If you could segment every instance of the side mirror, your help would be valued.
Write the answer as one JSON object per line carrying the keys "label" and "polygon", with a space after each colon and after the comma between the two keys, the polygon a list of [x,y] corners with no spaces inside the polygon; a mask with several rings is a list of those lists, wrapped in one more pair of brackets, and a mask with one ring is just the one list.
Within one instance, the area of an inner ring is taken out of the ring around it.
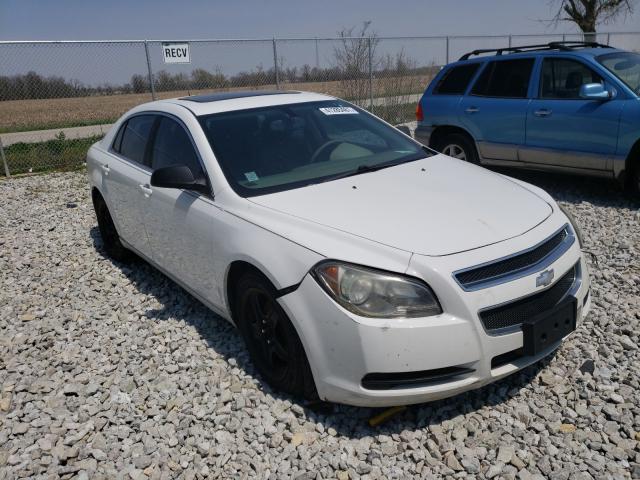
{"label": "side mirror", "polygon": [[408,126],[404,125],[398,125],[394,127],[396,128],[396,129],[409,136],[410,137],[412,137],[410,128]]}
{"label": "side mirror", "polygon": [[579,94],[580,98],[587,99],[595,100],[599,100],[603,101],[611,99],[613,96],[611,92],[605,89],[603,85],[599,83],[590,83],[588,84],[584,84],[580,87]]}
{"label": "side mirror", "polygon": [[211,193],[206,181],[204,178],[196,178],[190,168],[184,165],[173,165],[167,167],[159,168],[153,171],[150,181],[151,186],[165,188],[169,188],[191,190],[206,194]]}

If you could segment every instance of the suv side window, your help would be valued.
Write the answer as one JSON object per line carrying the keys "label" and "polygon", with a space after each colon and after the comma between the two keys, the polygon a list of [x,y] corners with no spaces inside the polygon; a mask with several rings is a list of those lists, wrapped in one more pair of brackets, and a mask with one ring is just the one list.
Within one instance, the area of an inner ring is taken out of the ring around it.
{"label": "suv side window", "polygon": [[[120,131],[117,136],[113,148],[124,157],[128,159],[141,164],[145,165],[145,151],[154,122],[156,119],[156,115],[138,115],[129,119],[123,127],[121,139],[120,138]],[[117,140],[120,140],[120,144],[117,146]]]}
{"label": "suv side window", "polygon": [[205,175],[203,171],[194,147],[189,136],[183,127],[176,121],[168,117],[162,116],[156,131],[151,152],[151,165],[154,170],[160,168],[175,165],[183,165],[188,166],[196,177]]}
{"label": "suv side window", "polygon": [[472,95],[493,97],[516,98],[526,98],[534,62],[534,58],[519,59],[499,61],[492,61],[487,65],[476,82],[471,92]]}
{"label": "suv side window", "polygon": [[562,58],[545,58],[543,61],[540,86],[540,97],[550,99],[580,99],[579,94],[580,88],[583,84],[594,83],[603,83],[602,78],[585,65],[580,62],[574,60]]}
{"label": "suv side window", "polygon": [[475,74],[481,63],[471,63],[469,64],[457,66],[450,69],[445,73],[436,86],[433,93],[435,94],[450,95],[462,95],[466,90],[469,83]]}

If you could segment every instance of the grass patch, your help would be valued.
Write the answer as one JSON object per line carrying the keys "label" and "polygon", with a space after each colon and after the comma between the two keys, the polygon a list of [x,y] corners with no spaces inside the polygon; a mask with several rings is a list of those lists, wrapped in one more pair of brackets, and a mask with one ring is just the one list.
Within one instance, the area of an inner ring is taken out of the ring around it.
{"label": "grass patch", "polygon": [[92,144],[101,139],[102,135],[95,136],[79,139],[66,139],[62,133],[55,139],[37,143],[16,143],[5,148],[5,154],[11,175],[16,174],[55,170],[71,170],[80,167],[85,161],[87,151]]}
{"label": "grass patch", "polygon": [[410,103],[406,104],[403,104],[387,106],[382,105],[380,106],[373,106],[372,113],[390,123],[394,125],[396,124],[415,121],[416,117],[415,118],[416,103]]}
{"label": "grass patch", "polygon": [[67,128],[87,126],[107,124],[113,123],[120,117],[109,118],[88,120],[79,120],[57,121],[41,123],[35,123],[15,126],[0,126],[0,134],[8,133],[32,131]]}

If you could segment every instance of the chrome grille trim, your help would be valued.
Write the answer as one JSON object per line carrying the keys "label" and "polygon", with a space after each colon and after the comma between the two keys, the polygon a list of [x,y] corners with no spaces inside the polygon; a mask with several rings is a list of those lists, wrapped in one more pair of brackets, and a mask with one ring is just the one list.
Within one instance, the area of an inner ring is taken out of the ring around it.
{"label": "chrome grille trim", "polygon": [[[464,291],[474,291],[505,283],[530,275],[546,268],[563,255],[575,242],[575,234],[569,224],[566,224],[551,235],[531,248],[494,260],[453,272],[453,278]],[[503,273],[487,273],[492,270],[496,270],[499,264],[516,263],[523,260],[528,256],[536,255],[536,251],[544,249],[547,244],[556,240],[558,236],[563,237],[551,250],[531,263]],[[481,278],[483,269],[489,276],[475,280],[465,280],[465,277],[472,277],[475,272]]]}

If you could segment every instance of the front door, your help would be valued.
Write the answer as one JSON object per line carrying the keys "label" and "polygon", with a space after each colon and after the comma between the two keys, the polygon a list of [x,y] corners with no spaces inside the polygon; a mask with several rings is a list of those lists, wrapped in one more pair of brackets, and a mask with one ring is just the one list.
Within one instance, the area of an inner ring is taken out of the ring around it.
{"label": "front door", "polygon": [[[211,197],[192,191],[169,188],[152,187],[147,210],[146,226],[153,252],[153,259],[156,264],[202,296],[217,304],[221,300],[211,297],[216,293],[214,268],[215,262],[213,249],[214,227],[214,218],[219,212]],[[184,126],[177,119],[163,115],[151,140],[150,161],[153,170],[173,165],[187,165],[196,177],[201,176],[207,178],[191,138]]]}
{"label": "front door", "polygon": [[609,162],[616,149],[619,120],[623,102],[615,99],[606,101],[581,98],[579,94],[581,85],[591,83],[604,83],[603,79],[587,65],[576,59],[560,57],[550,57],[543,60],[537,97],[531,101],[527,114],[527,126],[526,145],[521,149],[520,156],[523,161],[531,164],[595,170],[604,170],[609,168]]}

